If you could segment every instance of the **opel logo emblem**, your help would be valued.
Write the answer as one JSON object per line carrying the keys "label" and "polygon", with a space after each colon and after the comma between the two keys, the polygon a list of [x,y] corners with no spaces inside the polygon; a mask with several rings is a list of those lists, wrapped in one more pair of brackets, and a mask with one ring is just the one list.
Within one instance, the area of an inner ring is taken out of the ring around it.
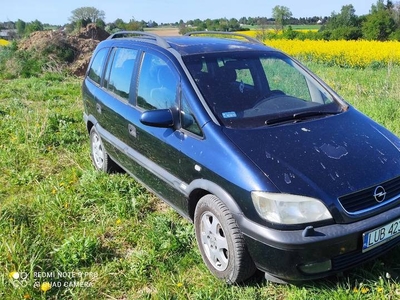
{"label": "opel logo emblem", "polygon": [[380,203],[385,200],[386,194],[387,194],[385,190],[382,186],[377,186],[375,189],[374,193],[373,195],[376,201]]}

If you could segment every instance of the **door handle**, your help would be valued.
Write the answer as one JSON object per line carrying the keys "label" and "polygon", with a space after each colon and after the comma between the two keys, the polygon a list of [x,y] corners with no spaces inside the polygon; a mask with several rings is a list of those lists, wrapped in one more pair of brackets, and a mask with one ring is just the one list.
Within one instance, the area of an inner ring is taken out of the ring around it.
{"label": "door handle", "polygon": [[128,124],[128,130],[130,135],[136,138],[137,134],[136,127],[134,125],[130,124]]}
{"label": "door handle", "polygon": [[96,111],[101,114],[102,110],[101,105],[98,103],[96,103]]}

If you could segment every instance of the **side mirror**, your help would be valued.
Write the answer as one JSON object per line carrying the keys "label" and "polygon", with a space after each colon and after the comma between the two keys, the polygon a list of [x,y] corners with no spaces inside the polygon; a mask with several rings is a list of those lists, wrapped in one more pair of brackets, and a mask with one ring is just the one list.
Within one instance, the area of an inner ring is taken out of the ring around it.
{"label": "side mirror", "polygon": [[145,125],[154,127],[167,128],[173,128],[175,124],[174,119],[173,112],[169,109],[157,109],[155,110],[150,110],[143,112],[140,118],[140,122]]}

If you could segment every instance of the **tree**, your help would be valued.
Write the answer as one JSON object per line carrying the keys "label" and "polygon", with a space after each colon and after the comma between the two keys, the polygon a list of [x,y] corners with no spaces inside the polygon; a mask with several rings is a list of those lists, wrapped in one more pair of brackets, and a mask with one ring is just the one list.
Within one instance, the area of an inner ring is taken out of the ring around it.
{"label": "tree", "polygon": [[274,7],[272,11],[272,15],[275,20],[275,23],[278,30],[279,28],[282,30],[283,30],[286,23],[286,20],[288,20],[292,17],[292,13],[288,7],[278,5]]}
{"label": "tree", "polygon": [[344,27],[356,27],[359,25],[358,22],[358,18],[355,14],[355,10],[352,4],[349,5],[346,5],[342,6],[341,11],[339,14],[332,12],[331,16],[328,21],[326,25],[326,29],[331,30],[333,30]]}
{"label": "tree", "polygon": [[25,32],[26,27],[26,23],[23,20],[19,19],[18,20],[16,23],[16,27],[18,35],[23,36]]}
{"label": "tree", "polygon": [[351,4],[349,5],[344,5],[341,10],[341,12],[338,16],[338,20],[337,18],[338,23],[342,26],[350,27],[357,26],[357,17],[355,14],[355,10],[353,5]]}
{"label": "tree", "polygon": [[371,14],[375,13],[381,10],[385,10],[386,8],[385,4],[384,4],[383,0],[378,0],[375,6],[374,3],[371,7]]}
{"label": "tree", "polygon": [[134,17],[132,17],[132,19],[125,25],[125,29],[131,31],[143,31],[144,24],[146,24],[146,23],[142,21],[143,22],[136,21]]}
{"label": "tree", "polygon": [[356,40],[362,37],[361,23],[364,18],[356,16],[354,7],[351,4],[342,6],[340,13],[332,12],[331,16],[326,23],[321,29],[320,31],[324,39],[339,40],[343,39],[346,40]]}
{"label": "tree", "polygon": [[400,28],[400,2],[395,2],[397,3],[393,4],[393,8],[391,10],[392,16],[394,20],[397,25],[398,28]]}
{"label": "tree", "polygon": [[362,30],[364,38],[371,40],[375,40],[384,41],[388,40],[391,34],[396,31],[396,24],[391,12],[389,6],[384,5],[382,0],[378,0],[377,5],[372,5],[371,13],[367,16],[365,22],[363,23]]}
{"label": "tree", "polygon": [[125,29],[126,24],[122,19],[118,18],[118,19],[114,21],[114,23],[115,27],[121,29]]}
{"label": "tree", "polygon": [[36,20],[32,22],[26,24],[25,33],[28,34],[29,34],[36,31],[40,31],[44,30],[43,24],[40,21]]}
{"label": "tree", "polygon": [[99,10],[93,7],[82,7],[76,9],[72,11],[72,16],[68,19],[72,22],[81,23],[88,23],[92,22],[95,23],[100,19],[104,21],[105,17],[105,15],[104,11]]}
{"label": "tree", "polygon": [[97,27],[103,29],[104,29],[106,25],[104,21],[102,19],[98,19],[96,22]]}
{"label": "tree", "polygon": [[229,21],[229,31],[236,31],[241,30],[241,27],[239,21],[235,18],[231,18]]}

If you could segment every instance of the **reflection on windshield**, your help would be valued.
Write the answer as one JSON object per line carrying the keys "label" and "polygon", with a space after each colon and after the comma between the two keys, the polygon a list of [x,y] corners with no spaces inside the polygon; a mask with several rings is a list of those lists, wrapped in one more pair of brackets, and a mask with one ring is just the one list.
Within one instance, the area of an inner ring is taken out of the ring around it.
{"label": "reflection on windshield", "polygon": [[278,52],[247,53],[218,53],[203,55],[189,56],[184,59],[191,74],[207,103],[222,124],[231,127],[263,126],[266,120],[284,115],[292,115],[297,112],[312,111],[326,112],[340,111],[340,104],[334,100],[332,95],[309,74],[288,57]]}

